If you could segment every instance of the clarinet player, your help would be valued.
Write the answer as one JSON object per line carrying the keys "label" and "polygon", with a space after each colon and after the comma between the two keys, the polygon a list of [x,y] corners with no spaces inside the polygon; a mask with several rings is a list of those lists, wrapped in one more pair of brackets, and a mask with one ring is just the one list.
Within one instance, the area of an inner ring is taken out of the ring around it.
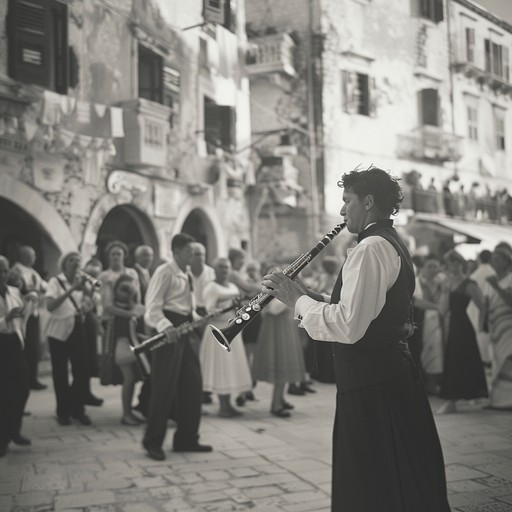
{"label": "clarinet player", "polygon": [[348,255],[329,300],[308,290],[282,273],[275,273],[263,276],[263,290],[293,308],[296,316],[313,340],[331,341],[337,390],[333,443],[332,511],[369,512],[449,512],[443,457],[432,413],[418,372],[404,339],[415,281],[410,255],[392,225],[391,215],[398,212],[403,195],[397,180],[379,168],[371,167],[365,170],[345,173],[338,184],[343,190],[343,205],[340,212],[350,232],[358,235],[358,244]]}
{"label": "clarinet player", "polygon": [[202,396],[202,378],[199,358],[192,342],[193,332],[184,335],[177,339],[172,328],[193,320],[194,302],[192,282],[188,266],[192,256],[192,246],[197,240],[186,234],[178,234],[173,237],[171,244],[173,259],[157,268],[150,280],[145,301],[146,306],[145,323],[160,332],[165,330],[169,343],[153,351],[151,370],[151,390],[146,430],[142,444],[150,458],[163,461],[166,457],[162,449],[167,429],[167,420],[173,406],[177,427],[173,442],[173,449],[177,452],[208,452],[212,450],[212,446],[200,444],[198,434],[201,416]]}

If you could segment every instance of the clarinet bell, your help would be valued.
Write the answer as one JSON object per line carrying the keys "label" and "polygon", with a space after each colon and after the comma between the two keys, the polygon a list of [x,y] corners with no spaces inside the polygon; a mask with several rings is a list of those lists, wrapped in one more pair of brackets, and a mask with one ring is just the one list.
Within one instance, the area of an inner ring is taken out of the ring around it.
{"label": "clarinet bell", "polygon": [[209,327],[212,334],[221,347],[223,348],[228,352],[232,351],[231,350],[231,342],[233,341],[234,337],[230,339],[228,339],[221,329],[220,329],[215,326],[210,324]]}

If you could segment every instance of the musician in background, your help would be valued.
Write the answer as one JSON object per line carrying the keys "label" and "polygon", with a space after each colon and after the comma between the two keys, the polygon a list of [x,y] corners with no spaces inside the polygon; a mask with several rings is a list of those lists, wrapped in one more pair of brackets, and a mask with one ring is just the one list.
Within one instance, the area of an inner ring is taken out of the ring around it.
{"label": "musician in background", "polygon": [[[85,402],[88,392],[88,374],[87,347],[84,318],[91,305],[90,299],[84,295],[85,280],[80,274],[81,260],[80,254],[76,252],[70,252],[63,255],[59,265],[62,272],[58,275],[50,278],[46,293],[46,303],[50,316],[48,323],[47,332],[51,358],[53,379],[57,409],[57,420],[60,426],[70,425],[72,417],[83,425],[92,425],[91,419],[85,414]],[[72,371],[72,384],[69,383],[69,363]]]}
{"label": "musician in background", "polygon": [[171,407],[175,407],[177,427],[173,442],[174,451],[208,452],[212,450],[211,446],[200,444],[198,434],[201,416],[202,394],[202,378],[199,357],[192,344],[192,332],[177,339],[172,328],[194,319],[194,303],[191,283],[192,279],[187,268],[192,258],[192,244],[197,240],[186,234],[178,234],[173,237],[171,244],[173,259],[157,268],[151,278],[146,296],[146,312],[144,317],[147,324],[160,332],[165,331],[169,343],[153,351],[151,370],[151,392],[146,432],[142,443],[149,457],[155,460],[165,460],[165,454],[162,449],[167,429],[167,421]]}
{"label": "musician in background", "polygon": [[0,349],[1,353],[0,362],[0,458],[6,455],[8,445],[11,441],[18,445],[27,446],[32,442],[20,434],[24,408],[29,395],[29,386],[28,369],[23,349],[25,324],[24,313],[25,303],[18,289],[7,284],[9,272],[9,264],[7,258],[0,256]]}
{"label": "musician in background", "polygon": [[348,255],[330,298],[311,292],[281,273],[267,274],[263,279],[264,290],[295,309],[295,315],[313,339],[332,342],[337,390],[337,403],[334,430],[332,491],[332,510],[369,511],[387,510],[396,511],[449,512],[442,452],[431,410],[418,371],[406,342],[410,306],[415,282],[412,262],[405,245],[392,226],[391,215],[398,212],[403,195],[397,180],[381,169],[371,167],[362,171],[353,171],[344,175],[338,185],[343,188],[343,206],[340,213],[349,232],[358,234],[358,244]]}
{"label": "musician in background", "polygon": [[190,269],[196,303],[196,311],[200,316],[204,316],[209,312],[205,305],[206,300],[204,290],[207,284],[211,282],[215,279],[215,272],[213,268],[206,264],[206,249],[204,245],[198,242],[192,244],[192,256],[190,264]]}
{"label": "musician in background", "polygon": [[[25,340],[25,352],[28,365],[30,389],[35,390],[39,390],[46,389],[47,386],[39,381],[38,374],[38,367],[40,358],[41,346],[41,332],[39,311],[39,307],[35,307],[27,322]],[[35,292],[41,300],[43,299],[46,288],[46,283],[39,274],[33,267],[36,261],[36,252],[31,246],[21,246],[19,250],[19,261],[12,267],[17,269],[20,273],[23,284],[21,288],[22,294],[26,294],[30,292]]]}

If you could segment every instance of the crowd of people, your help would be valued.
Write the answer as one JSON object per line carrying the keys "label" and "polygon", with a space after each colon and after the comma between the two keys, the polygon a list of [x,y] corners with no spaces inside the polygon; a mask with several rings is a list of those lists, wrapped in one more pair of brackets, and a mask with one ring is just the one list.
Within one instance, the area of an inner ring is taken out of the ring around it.
{"label": "crowd of people", "polygon": [[[230,342],[230,355],[217,343],[202,318],[223,327],[244,302],[260,293],[262,276],[285,266],[248,260],[244,250],[232,248],[226,256],[206,264],[206,248],[187,234],[179,234],[172,239],[173,258],[154,269],[154,254],[150,246],[140,246],[133,252],[134,267],[127,267],[128,247],[121,241],[113,241],[105,248],[106,269],[97,257],[83,263],[79,252],[66,253],[59,261],[60,272],[45,282],[35,270],[36,252],[30,247],[20,247],[19,260],[11,266],[6,257],[0,257],[0,340],[4,346],[0,389],[15,389],[13,394],[3,394],[0,403],[0,455],[5,455],[9,442],[28,446],[31,441],[21,434],[22,420],[29,393],[47,387],[37,378],[43,333],[50,353],[57,422],[64,427],[75,421],[87,426],[93,423],[85,407],[100,407],[104,401],[91,392],[91,378],[99,378],[102,385],[120,385],[120,423],[131,426],[146,425],[142,444],[150,457],[161,461],[169,417],[177,424],[173,444],[175,451],[208,451],[213,448],[198,441],[202,406],[216,401],[220,418],[240,418],[247,403],[255,399],[257,381],[265,381],[274,385],[268,412],[277,418],[289,418],[294,407],[286,398],[286,393],[297,396],[315,392],[311,381],[335,382],[331,343],[316,343],[305,328],[300,330],[292,309],[276,299]],[[461,400],[481,400],[485,407],[512,411],[512,248],[503,242],[492,252],[483,250],[477,263],[468,262],[454,250],[440,258],[433,255],[414,259],[416,280],[413,302],[416,328],[408,342],[421,373],[426,391],[445,400],[438,413],[455,412]],[[302,274],[300,282],[311,291],[330,296],[336,286],[338,258],[326,255]],[[131,348],[157,332],[166,332],[165,345],[136,359]],[[179,336],[176,327],[192,322],[194,327]],[[47,310],[48,319],[41,333],[41,310]],[[133,404],[138,386],[138,404]]]}

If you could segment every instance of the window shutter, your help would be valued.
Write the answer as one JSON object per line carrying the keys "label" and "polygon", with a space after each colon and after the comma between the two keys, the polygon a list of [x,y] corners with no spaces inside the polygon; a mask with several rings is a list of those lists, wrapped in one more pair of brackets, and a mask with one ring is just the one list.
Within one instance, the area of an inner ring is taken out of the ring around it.
{"label": "window shutter", "polygon": [[430,18],[430,0],[419,0],[420,4],[420,13],[422,17]]}
{"label": "window shutter", "polygon": [[220,140],[221,146],[225,151],[233,152],[235,148],[236,134],[236,112],[235,108],[228,106],[218,106],[220,125]]}
{"label": "window shutter", "polygon": [[207,22],[224,25],[225,19],[225,8],[224,6],[225,0],[204,0],[203,7],[204,12],[203,15],[205,22]]}
{"label": "window shutter", "polygon": [[52,2],[51,7],[51,14],[53,34],[53,52],[54,74],[54,88],[56,92],[63,94],[67,94],[69,79],[69,58],[68,35],[67,5],[59,2]]}
{"label": "window shutter", "polygon": [[7,23],[9,51],[9,75],[13,78],[25,82],[48,87],[50,83],[50,75],[51,67],[49,51],[50,36],[48,28],[50,24],[48,2],[32,0],[10,0]]}
{"label": "window shutter", "polygon": [[491,72],[491,46],[489,38],[484,40],[485,61],[485,71],[487,72]]}
{"label": "window shutter", "polygon": [[509,48],[505,46],[502,47],[503,67],[503,77],[508,83],[510,80],[510,65]]}
{"label": "window shutter", "polygon": [[219,140],[220,127],[219,116],[217,106],[211,99],[205,97],[204,102],[204,137],[207,144],[207,150],[209,154],[215,153],[215,148],[220,146],[220,138]]}
{"label": "window shutter", "polygon": [[351,72],[345,70],[342,71],[343,93],[343,110],[349,114],[353,114],[357,113],[358,109],[358,84],[357,73]]}
{"label": "window shutter", "polygon": [[444,15],[443,0],[434,0],[434,20],[436,23],[440,22],[444,19]]}
{"label": "window shutter", "polygon": [[377,113],[377,93],[376,82],[375,78],[370,78],[369,81],[369,116],[372,117],[376,117]]}
{"label": "window shutter", "polygon": [[420,103],[421,123],[424,125],[439,126],[439,104],[438,91],[435,89],[424,89],[420,91]]}
{"label": "window shutter", "polygon": [[229,30],[234,33],[236,33],[236,9],[235,0],[225,0],[224,5],[225,10],[224,15],[224,26]]}
{"label": "window shutter", "polygon": [[79,64],[78,59],[74,51],[73,47],[69,47],[69,87],[74,88],[78,85],[79,81]]}
{"label": "window shutter", "polygon": [[466,28],[466,56],[467,62],[475,63],[474,62],[474,54],[475,34],[475,30],[472,28]]}

